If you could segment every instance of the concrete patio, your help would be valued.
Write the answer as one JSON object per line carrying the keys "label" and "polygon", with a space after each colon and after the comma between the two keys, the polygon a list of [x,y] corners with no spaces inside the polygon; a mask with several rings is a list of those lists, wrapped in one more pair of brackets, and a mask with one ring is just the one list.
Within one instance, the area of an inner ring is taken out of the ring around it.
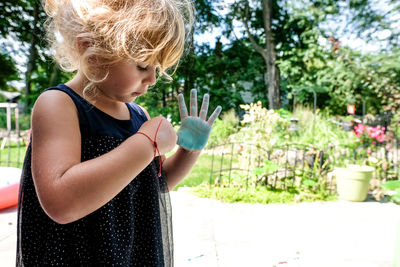
{"label": "concrete patio", "polygon": [[[229,204],[209,199],[201,199],[181,190],[172,194],[175,253],[175,267],[204,266],[210,267],[261,266],[344,267],[392,267],[395,253],[396,232],[400,224],[400,206],[391,203],[367,202],[358,203],[341,201],[333,202],[321,202],[294,204],[273,204],[269,205],[247,204]],[[16,208],[0,211],[0,267],[15,267],[16,217]]]}

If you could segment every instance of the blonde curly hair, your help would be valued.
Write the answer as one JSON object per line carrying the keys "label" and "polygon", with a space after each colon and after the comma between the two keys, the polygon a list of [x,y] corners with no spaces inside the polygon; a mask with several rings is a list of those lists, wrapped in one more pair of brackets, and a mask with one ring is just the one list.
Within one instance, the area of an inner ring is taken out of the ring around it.
{"label": "blonde curly hair", "polygon": [[[156,65],[159,76],[165,76],[168,80],[172,79],[166,70],[175,65],[174,73],[184,50],[185,41],[193,25],[194,7],[190,0],[43,0],[45,10],[49,17],[46,23],[47,37],[55,59],[64,71],[72,72],[78,70],[82,71],[89,81],[83,91],[84,97],[90,100],[94,100],[96,93],[96,83],[103,81],[107,78],[108,72],[101,78],[97,77],[100,70],[126,59],[151,65]],[[82,56],[77,45],[78,38],[85,43],[89,44]]]}

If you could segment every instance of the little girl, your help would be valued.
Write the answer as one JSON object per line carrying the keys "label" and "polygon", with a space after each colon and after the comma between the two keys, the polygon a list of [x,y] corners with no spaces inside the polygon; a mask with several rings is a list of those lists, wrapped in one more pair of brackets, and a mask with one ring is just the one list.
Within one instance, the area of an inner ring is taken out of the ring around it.
{"label": "little girl", "polygon": [[[65,71],[78,71],[72,80],[48,89],[37,98],[32,114],[32,133],[23,168],[18,215],[17,266],[173,266],[173,253],[171,211],[168,192],[176,186],[191,170],[207,140],[212,125],[221,110],[219,106],[207,122],[208,96],[204,97],[200,115],[197,117],[197,99],[195,90],[191,92],[190,115],[186,109],[183,98],[179,97],[182,125],[177,135],[169,122],[161,116],[151,119],[145,109],[132,102],[156,83],[156,72],[169,78],[166,70],[177,64],[183,52],[186,32],[191,28],[193,16],[193,5],[187,0],[45,0],[45,9],[49,17],[47,27],[56,60]],[[164,155],[175,147],[176,143],[180,146],[173,155],[166,159]]]}

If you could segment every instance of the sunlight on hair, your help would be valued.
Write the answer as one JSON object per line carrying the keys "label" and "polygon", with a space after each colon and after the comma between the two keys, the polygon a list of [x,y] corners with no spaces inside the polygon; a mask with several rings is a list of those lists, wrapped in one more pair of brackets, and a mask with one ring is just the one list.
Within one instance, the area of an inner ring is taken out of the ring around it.
{"label": "sunlight on hair", "polygon": [[[79,70],[86,76],[89,82],[84,91],[84,95],[94,95],[95,84],[107,78],[107,73],[102,77],[98,77],[100,67],[107,70],[108,66],[127,59],[145,64],[156,65],[160,76],[164,76],[169,80],[173,80],[167,70],[175,66],[174,73],[183,54],[186,40],[192,28],[194,12],[194,4],[189,0],[162,0],[154,1],[140,0],[136,1],[122,0],[118,1],[112,0],[45,0],[45,10],[49,17],[46,22],[47,38],[51,46],[51,50],[55,51],[54,57],[64,71],[72,72]],[[81,43],[88,44],[85,51],[78,51],[78,38]]]}

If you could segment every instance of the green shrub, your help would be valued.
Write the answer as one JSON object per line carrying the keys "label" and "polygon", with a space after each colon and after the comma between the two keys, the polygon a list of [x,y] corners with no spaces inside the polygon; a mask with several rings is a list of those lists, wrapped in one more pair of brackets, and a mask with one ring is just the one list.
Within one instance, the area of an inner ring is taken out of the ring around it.
{"label": "green shrub", "polygon": [[215,122],[212,129],[208,143],[207,147],[209,148],[217,145],[225,143],[230,135],[234,134],[237,130],[239,121],[238,117],[233,109],[230,110],[222,114],[221,119],[218,118]]}
{"label": "green shrub", "polygon": [[293,115],[295,117],[299,119],[298,124],[299,132],[291,133],[286,141],[288,143],[293,143],[307,145],[311,145],[319,149],[324,149],[330,146],[353,146],[356,142],[357,139],[355,135],[352,131],[347,132],[342,129],[338,124],[334,123],[334,119],[326,114],[318,112],[314,115],[312,110],[304,107],[297,107]]}
{"label": "green shrub", "polygon": [[380,186],[384,189],[393,193],[391,194],[390,195],[390,199],[394,202],[400,204],[400,180],[395,180],[397,181],[388,181]]}

